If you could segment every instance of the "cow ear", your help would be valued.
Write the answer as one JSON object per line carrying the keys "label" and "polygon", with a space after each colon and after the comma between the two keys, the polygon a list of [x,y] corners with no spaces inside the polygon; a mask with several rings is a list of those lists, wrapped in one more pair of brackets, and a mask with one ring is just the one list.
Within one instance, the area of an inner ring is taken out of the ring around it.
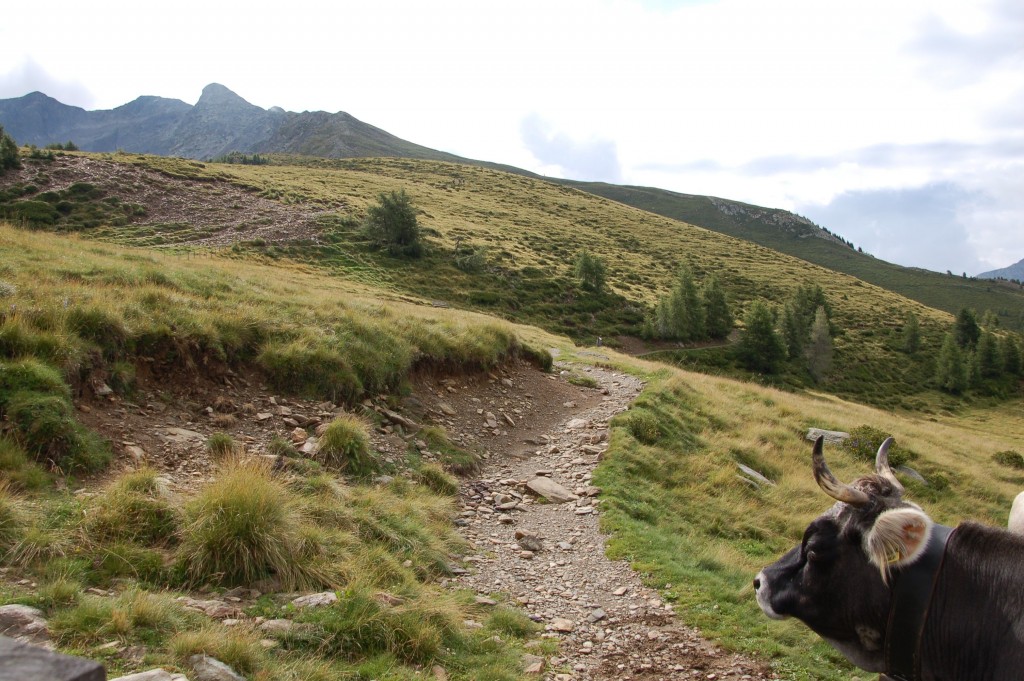
{"label": "cow ear", "polygon": [[933,522],[923,511],[913,508],[900,508],[883,512],[879,515],[865,540],[865,547],[870,561],[880,569],[884,579],[890,570],[912,564],[924,553],[931,535]]}

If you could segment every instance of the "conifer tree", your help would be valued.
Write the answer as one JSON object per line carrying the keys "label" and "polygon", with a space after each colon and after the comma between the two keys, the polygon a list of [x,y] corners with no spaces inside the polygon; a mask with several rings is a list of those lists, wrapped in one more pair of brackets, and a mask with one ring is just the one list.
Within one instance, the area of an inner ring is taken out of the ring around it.
{"label": "conifer tree", "polygon": [[913,312],[910,312],[906,319],[903,330],[903,350],[908,354],[915,354],[920,347],[920,330],[918,318]]}
{"label": "conifer tree", "polygon": [[812,324],[807,352],[808,368],[816,382],[820,382],[831,367],[833,356],[833,348],[828,317],[823,306],[819,306]]}
{"label": "conifer tree", "polygon": [[578,254],[575,266],[575,275],[583,287],[596,293],[600,293],[604,286],[606,273],[606,269],[603,260],[598,256],[591,254],[588,250],[583,250]]}
{"label": "conifer tree", "polygon": [[726,338],[732,330],[734,320],[723,288],[717,276],[712,274],[705,281],[702,287],[702,295],[705,323],[706,336],[717,339]]}
{"label": "conifer tree", "polygon": [[954,329],[955,339],[960,348],[973,348],[976,344],[980,336],[980,328],[977,322],[975,312],[967,308],[961,308],[957,316]]}
{"label": "conifer tree", "polygon": [[956,394],[963,392],[967,388],[968,378],[961,349],[953,334],[947,333],[940,351],[937,362],[935,379],[940,389]]}
{"label": "conifer tree", "polygon": [[735,347],[735,354],[740,363],[748,369],[772,374],[777,368],[778,364],[785,356],[786,350],[774,327],[774,315],[764,302],[757,300],[751,305],[744,317],[745,331]]}
{"label": "conifer tree", "polygon": [[975,355],[975,361],[977,365],[977,372],[980,378],[994,378],[1002,373],[1002,368],[996,338],[991,332],[985,331],[980,337]]}
{"label": "conifer tree", "polygon": [[1022,369],[1022,362],[1020,349],[1015,339],[1008,335],[1003,338],[1001,345],[1001,355],[1003,363],[1003,368],[1006,374],[1013,377],[1021,375]]}
{"label": "conifer tree", "polygon": [[787,300],[783,308],[781,323],[781,329],[782,335],[788,355],[791,359],[799,357],[803,354],[804,346],[808,331],[804,326],[795,303]]}
{"label": "conifer tree", "polygon": [[21,166],[17,145],[11,136],[5,132],[2,126],[0,126],[0,174],[3,174],[6,170],[20,168]]}

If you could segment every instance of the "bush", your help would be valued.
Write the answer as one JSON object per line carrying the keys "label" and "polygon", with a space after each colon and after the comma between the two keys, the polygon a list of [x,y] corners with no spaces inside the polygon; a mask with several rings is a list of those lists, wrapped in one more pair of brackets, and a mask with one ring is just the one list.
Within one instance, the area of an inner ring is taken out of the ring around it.
{"label": "bush", "polygon": [[1024,470],[1024,457],[1019,452],[1012,450],[1004,450],[993,455],[993,460],[997,463],[1001,465],[1020,470]]}
{"label": "bush", "polygon": [[9,134],[5,132],[2,126],[0,126],[0,176],[7,170],[20,168],[21,166],[17,144]]}
{"label": "bush", "polygon": [[646,411],[633,408],[629,411],[625,418],[625,424],[627,429],[635,439],[644,444],[651,445],[655,444],[661,437],[663,433],[658,418],[653,413]]}
{"label": "bush", "polygon": [[378,470],[378,462],[372,453],[366,424],[355,415],[343,414],[330,423],[320,438],[315,458],[326,466],[341,470],[350,475],[358,477],[367,477]]}
{"label": "bush", "polygon": [[274,578],[285,590],[326,583],[316,559],[319,547],[308,545],[304,516],[297,497],[271,476],[266,466],[234,463],[227,467],[186,506],[178,559],[188,580],[196,584],[209,582],[231,585],[248,585],[264,578]]}
{"label": "bush", "polygon": [[[878,449],[884,441],[890,434],[869,425],[863,425],[851,430],[849,438],[843,442],[842,448],[856,458],[868,462],[873,466],[875,461]],[[894,442],[889,449],[889,462],[892,467],[903,465],[915,457],[912,453],[902,448],[898,443]]]}

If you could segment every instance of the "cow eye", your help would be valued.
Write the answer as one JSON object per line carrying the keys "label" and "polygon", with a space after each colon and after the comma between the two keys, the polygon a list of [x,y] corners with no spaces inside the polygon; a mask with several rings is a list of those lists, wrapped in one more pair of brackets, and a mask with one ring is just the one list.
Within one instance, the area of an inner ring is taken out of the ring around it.
{"label": "cow eye", "polygon": [[806,554],[807,560],[811,562],[817,562],[822,559],[822,555],[818,551],[814,550],[808,550]]}

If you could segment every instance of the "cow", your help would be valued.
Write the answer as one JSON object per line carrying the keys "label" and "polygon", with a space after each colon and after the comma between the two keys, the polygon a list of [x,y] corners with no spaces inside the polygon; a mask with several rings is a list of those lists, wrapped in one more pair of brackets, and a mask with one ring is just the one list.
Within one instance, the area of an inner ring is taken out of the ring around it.
{"label": "cow", "polygon": [[893,438],[887,438],[876,454],[876,472],[846,485],[835,478],[824,460],[821,437],[813,444],[813,474],[820,488],[837,501],[832,508],[809,524],[799,544],[757,575],[753,583],[759,607],[772,619],[798,618],[859,668],[904,681],[1019,681],[1024,678],[1024,536],[967,521],[952,529],[935,523],[920,507],[901,498],[905,490],[890,468],[887,454]]}

